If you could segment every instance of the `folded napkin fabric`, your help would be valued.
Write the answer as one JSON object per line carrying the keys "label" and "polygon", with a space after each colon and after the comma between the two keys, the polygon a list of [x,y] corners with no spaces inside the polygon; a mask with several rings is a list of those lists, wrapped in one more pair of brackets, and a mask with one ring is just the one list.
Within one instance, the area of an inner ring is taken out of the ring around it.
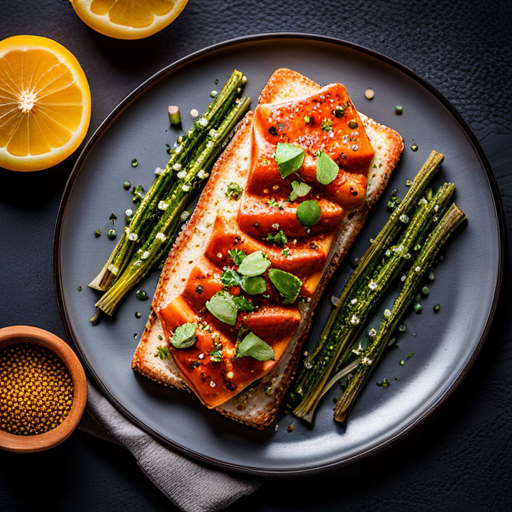
{"label": "folded napkin fabric", "polygon": [[211,468],[187,458],[165,446],[133,424],[117,411],[89,379],[87,408],[78,428],[101,439],[124,446],[132,453],[143,472],[175,505],[185,512],[214,512],[222,510],[241,497],[250,494],[264,482],[264,478],[240,475]]}

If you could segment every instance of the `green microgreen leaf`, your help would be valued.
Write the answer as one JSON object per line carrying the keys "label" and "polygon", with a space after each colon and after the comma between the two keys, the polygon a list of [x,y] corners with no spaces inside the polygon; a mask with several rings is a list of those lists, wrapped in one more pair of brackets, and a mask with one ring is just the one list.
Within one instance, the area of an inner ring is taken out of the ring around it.
{"label": "green microgreen leaf", "polygon": [[255,309],[253,304],[249,300],[242,296],[235,296],[234,295],[233,300],[237,308],[241,311],[247,312],[252,311]]}
{"label": "green microgreen leaf", "polygon": [[255,276],[253,277],[246,277],[242,280],[241,287],[247,294],[252,295],[263,294],[266,290],[266,283],[264,278],[259,276]]}
{"label": "green microgreen leaf", "polygon": [[265,255],[262,251],[256,251],[246,256],[239,266],[238,271],[241,274],[245,276],[250,277],[258,276],[264,273],[271,264],[271,262]]}
{"label": "green microgreen leaf", "polygon": [[229,325],[235,325],[237,316],[238,309],[231,294],[225,291],[221,291],[213,295],[210,300],[206,302],[206,308],[219,320]]}
{"label": "green microgreen leaf", "polygon": [[246,257],[246,253],[238,249],[233,249],[228,251],[228,253],[232,259],[235,265],[239,266],[242,262],[245,257]]}
{"label": "green microgreen leaf", "polygon": [[220,278],[222,283],[225,287],[229,288],[233,286],[241,286],[243,278],[239,273],[232,269],[225,267],[224,271],[221,274]]}
{"label": "green microgreen leaf", "polygon": [[251,331],[240,343],[237,349],[236,358],[246,357],[248,356],[260,361],[267,361],[274,358],[274,352],[271,346],[253,333]]}
{"label": "green microgreen leaf", "polygon": [[303,149],[288,143],[277,143],[275,158],[280,174],[283,179],[292,174],[300,169],[304,161],[305,153]]}
{"label": "green microgreen leaf", "polygon": [[316,175],[317,181],[323,185],[327,185],[334,181],[338,175],[339,169],[337,164],[324,152],[320,152],[317,158]]}
{"label": "green microgreen leaf", "polygon": [[284,208],[282,205],[273,198],[270,198],[268,202],[269,206],[277,208],[280,210],[283,210]]}
{"label": "green microgreen leaf", "polygon": [[299,222],[304,226],[312,226],[318,222],[321,217],[321,210],[319,205],[316,201],[312,200],[308,200],[300,203],[297,209],[296,216]]}
{"label": "green microgreen leaf", "polygon": [[168,348],[164,346],[158,346],[157,349],[157,351],[155,355],[159,357],[162,360],[166,359],[170,354],[170,352]]}
{"label": "green microgreen leaf", "polygon": [[332,123],[331,119],[327,118],[324,118],[321,123],[321,127],[322,131],[326,131],[327,132],[331,131],[332,127]]}
{"label": "green microgreen leaf", "polygon": [[278,269],[269,269],[269,278],[283,298],[283,304],[292,304],[297,298],[302,286],[302,281],[294,275]]}
{"label": "green microgreen leaf", "polygon": [[242,196],[243,192],[243,188],[239,185],[237,183],[231,182],[233,183],[228,184],[226,191],[226,197],[229,199],[233,200],[237,200]]}
{"label": "green microgreen leaf", "polygon": [[197,324],[193,323],[186,323],[176,328],[171,339],[171,343],[175,348],[180,349],[187,348],[193,346],[196,341],[196,334]]}
{"label": "green microgreen leaf", "polygon": [[289,200],[293,202],[294,201],[299,197],[303,197],[305,196],[310,192],[311,188],[309,185],[303,182],[295,181],[291,182],[292,187],[292,191],[289,196]]}
{"label": "green microgreen leaf", "polygon": [[269,233],[266,239],[267,241],[275,243],[279,245],[284,245],[288,243],[288,240],[285,234],[282,230],[281,230],[276,233],[277,234],[273,234]]}

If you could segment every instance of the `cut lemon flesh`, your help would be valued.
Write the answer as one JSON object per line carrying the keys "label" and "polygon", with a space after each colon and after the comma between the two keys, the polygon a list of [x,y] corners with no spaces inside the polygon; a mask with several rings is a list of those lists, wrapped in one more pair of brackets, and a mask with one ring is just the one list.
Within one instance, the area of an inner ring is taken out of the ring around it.
{"label": "cut lemon flesh", "polygon": [[79,147],[85,136],[89,127],[91,111],[91,99],[89,86],[85,75],[78,61],[66,48],[54,41],[43,37],[22,35],[8,38],[0,42],[0,166],[14,171],[37,171],[54,166],[68,157]]}
{"label": "cut lemon flesh", "polygon": [[92,29],[102,34],[113,38],[124,39],[141,39],[155,34],[170,24],[182,11],[189,0],[70,0],[76,13]]}

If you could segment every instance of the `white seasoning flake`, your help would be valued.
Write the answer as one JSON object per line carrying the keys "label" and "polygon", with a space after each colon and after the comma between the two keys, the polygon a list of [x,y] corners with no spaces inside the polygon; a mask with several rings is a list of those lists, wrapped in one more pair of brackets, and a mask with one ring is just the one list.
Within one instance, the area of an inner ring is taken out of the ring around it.
{"label": "white seasoning flake", "polygon": [[172,168],[174,169],[172,170],[180,171],[182,167],[183,166],[179,163],[175,163]]}
{"label": "white seasoning flake", "polygon": [[223,255],[220,251],[218,254],[217,252],[217,256],[220,260],[223,256]]}
{"label": "white seasoning flake", "polygon": [[133,210],[129,209],[128,208],[125,212],[125,216],[127,217],[131,217],[133,214]]}
{"label": "white seasoning flake", "polygon": [[376,336],[377,332],[375,328],[371,328],[369,332],[368,333],[369,336],[373,338],[374,337]]}
{"label": "white seasoning flake", "polygon": [[190,215],[190,212],[186,211],[183,211],[180,217],[182,221],[183,221],[187,220]]}
{"label": "white seasoning flake", "polygon": [[360,320],[359,319],[357,316],[353,315],[350,320],[350,323],[354,325],[355,325],[359,324]]}
{"label": "white seasoning flake", "polygon": [[198,124],[202,126],[202,127],[206,127],[208,123],[208,120],[204,117],[202,117],[198,120]]}
{"label": "white seasoning flake", "polygon": [[162,210],[166,210],[168,208],[169,204],[162,200],[158,203],[158,209]]}
{"label": "white seasoning flake", "polygon": [[333,295],[331,298],[331,302],[335,308],[339,303],[339,297],[337,297]]}
{"label": "white seasoning flake", "polygon": [[155,170],[155,174],[158,175],[163,174],[164,170],[159,167],[158,166]]}
{"label": "white seasoning flake", "polygon": [[149,251],[144,251],[143,255],[142,253],[141,259],[145,260],[146,259],[147,259],[149,255]]}
{"label": "white seasoning flake", "polygon": [[368,285],[368,287],[372,290],[376,290],[378,286],[376,282],[372,280]]}
{"label": "white seasoning flake", "polygon": [[409,217],[407,215],[403,214],[399,217],[399,219],[400,221],[405,224],[409,222]]}
{"label": "white seasoning flake", "polygon": [[420,272],[421,268],[420,266],[416,266],[415,268],[415,272]]}
{"label": "white seasoning flake", "polygon": [[369,366],[372,364],[372,360],[370,359],[366,356],[361,360],[361,363],[366,365]]}
{"label": "white seasoning flake", "polygon": [[185,185],[182,186],[182,191],[184,192],[188,192],[190,190],[190,186],[185,184]]}
{"label": "white seasoning flake", "polygon": [[357,304],[358,301],[357,298],[355,298],[351,300],[350,303],[350,304],[354,305]]}
{"label": "white seasoning flake", "polygon": [[367,89],[366,89],[364,94],[365,96],[368,100],[372,100],[374,98],[374,94],[375,94],[373,89],[369,88]]}
{"label": "white seasoning flake", "polygon": [[384,312],[384,317],[389,318],[391,315],[391,311],[389,309],[385,309]]}
{"label": "white seasoning flake", "polygon": [[214,388],[216,385],[214,381],[211,381],[210,383],[210,387]]}
{"label": "white seasoning flake", "polygon": [[136,241],[138,238],[138,234],[133,232],[128,235],[128,239],[131,241]]}
{"label": "white seasoning flake", "polygon": [[191,109],[190,111],[190,115],[192,118],[196,118],[198,117],[199,113],[197,109]]}
{"label": "white seasoning flake", "polygon": [[198,359],[202,360],[203,358],[204,360],[204,353],[202,353],[198,355]]}
{"label": "white seasoning flake", "polygon": [[159,232],[155,237],[155,239],[163,241],[165,241],[167,238],[163,233]]}
{"label": "white seasoning flake", "polygon": [[185,178],[187,173],[186,172],[185,170],[181,171],[177,174],[178,179],[183,179]]}

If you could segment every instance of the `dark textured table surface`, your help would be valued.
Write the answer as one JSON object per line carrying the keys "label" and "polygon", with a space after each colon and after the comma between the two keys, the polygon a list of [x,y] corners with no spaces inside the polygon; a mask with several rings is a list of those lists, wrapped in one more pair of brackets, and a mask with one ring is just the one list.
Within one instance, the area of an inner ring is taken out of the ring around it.
{"label": "dark textured table surface", "polygon": [[[145,40],[131,42],[112,40],[93,32],[79,20],[67,0],[0,0],[0,39],[21,33],[55,38],[77,56],[91,84],[93,111],[89,137],[114,107],[139,84],[170,63],[204,47],[240,36],[274,32],[298,32],[332,36],[361,45],[402,63],[438,89],[462,115],[485,150],[501,192],[507,223],[512,222],[512,155],[512,125],[511,62],[512,4],[507,0],[484,2],[477,0],[368,1],[347,4],[337,1],[219,1],[191,0],[182,15],[166,30]],[[510,278],[505,274],[502,297],[491,333],[473,367],[453,396],[429,421],[389,449],[356,464],[316,476],[270,479],[249,497],[238,500],[229,510],[264,511],[384,510],[403,511],[508,511],[512,509],[512,319],[508,310]],[[141,472],[132,456],[123,449],[77,430],[65,443],[48,452],[24,456],[0,452],[0,510],[13,512],[45,508],[55,511],[162,511],[177,510]],[[0,327],[23,324],[41,327],[65,338],[54,292],[52,250],[53,232],[61,196],[74,163],[73,159],[41,173],[22,174],[0,169]]]}

